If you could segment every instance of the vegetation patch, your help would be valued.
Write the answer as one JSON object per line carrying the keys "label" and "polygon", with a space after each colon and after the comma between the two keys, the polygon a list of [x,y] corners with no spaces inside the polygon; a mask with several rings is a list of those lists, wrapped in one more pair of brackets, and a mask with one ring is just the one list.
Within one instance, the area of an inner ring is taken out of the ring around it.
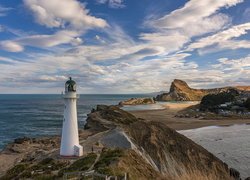
{"label": "vegetation patch", "polygon": [[87,156],[76,161],[68,167],[63,169],[59,171],[58,175],[61,176],[63,176],[63,173],[68,172],[81,171],[85,171],[89,169],[95,161],[95,160],[97,157],[98,156],[94,153],[91,153],[87,155]]}
{"label": "vegetation patch", "polygon": [[103,150],[100,156],[100,157],[99,161],[95,164],[94,168],[97,172],[109,175],[113,175],[113,174],[108,166],[115,162],[121,157],[123,156],[123,151],[120,149],[106,149],[104,150]]}
{"label": "vegetation patch", "polygon": [[230,92],[232,91],[228,92],[224,92],[216,94],[209,94],[203,97],[200,104],[200,109],[201,111],[205,111],[207,110],[212,111],[216,110],[219,105],[227,102],[231,102],[236,100],[236,95],[238,95],[234,92]]}
{"label": "vegetation patch", "polygon": [[7,171],[7,172],[4,176],[0,178],[1,180],[5,180],[12,179],[18,177],[19,174],[25,171],[25,170],[28,166],[28,164],[19,164],[15,166]]}
{"label": "vegetation patch", "polygon": [[250,98],[249,98],[245,101],[244,105],[249,111],[250,109]]}

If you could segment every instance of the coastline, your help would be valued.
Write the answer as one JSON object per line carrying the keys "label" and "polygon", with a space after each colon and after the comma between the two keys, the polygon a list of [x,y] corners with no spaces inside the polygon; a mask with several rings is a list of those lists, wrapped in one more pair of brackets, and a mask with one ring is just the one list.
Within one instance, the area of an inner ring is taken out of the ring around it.
{"label": "coastline", "polygon": [[190,117],[191,118],[184,118],[176,117],[177,113],[190,105],[186,103],[170,103],[172,104],[163,105],[166,109],[151,110],[129,111],[130,113],[134,115],[138,118],[144,119],[148,121],[162,122],[171,128],[175,129],[178,133],[182,134],[193,141],[202,146],[210,152],[228,164],[232,167],[238,170],[244,179],[250,176],[249,171],[249,162],[250,164],[248,148],[249,150],[249,145],[248,141],[250,124],[250,119],[229,119],[231,118],[223,119],[206,119]]}
{"label": "coastline", "polygon": [[244,119],[239,119],[241,118],[236,119],[232,119],[228,118],[224,119],[206,119],[190,117],[191,118],[185,118],[175,117],[178,113],[178,112],[182,110],[198,103],[198,102],[189,103],[183,102],[184,103],[177,102],[179,103],[175,103],[163,104],[164,109],[141,110],[136,110],[128,111],[132,114],[138,118],[141,118],[150,121],[162,122],[171,128],[178,130],[196,129],[198,128],[212,126],[229,126],[237,124],[250,124],[250,118]]}
{"label": "coastline", "polygon": [[[21,162],[32,162],[35,157],[38,157],[38,160],[47,157],[53,157],[57,161],[62,161],[62,159],[57,155],[60,142],[59,141],[60,137],[43,137],[45,138],[34,139],[26,138],[28,139],[21,142],[10,143],[6,149],[0,153],[1,154],[0,158],[1,162],[9,161],[6,163],[0,163],[0,176],[3,175],[6,170]],[[177,127],[180,129],[194,129],[195,131],[194,125],[203,125],[204,128],[204,124],[197,123],[197,121],[209,121],[207,120],[203,120],[191,118],[178,118],[174,116],[180,110],[194,104],[190,103],[172,103],[170,104],[164,104],[165,109],[153,110],[148,110],[134,111],[130,112],[138,115],[142,114],[148,118],[144,118],[146,121],[163,122],[168,126],[174,128],[172,127]],[[102,133],[100,134],[97,132],[92,132],[90,129],[85,131],[80,131],[80,142],[85,144],[85,148],[86,152],[91,152],[91,143],[89,143],[88,137],[90,137],[92,143],[92,138],[96,139],[98,134],[98,137],[103,135]],[[212,126],[215,126],[214,120]],[[177,121],[176,119],[181,119]],[[231,125],[227,123],[226,125]],[[211,151],[213,154],[215,153]],[[238,168],[234,166],[236,169]],[[170,123],[168,122],[173,121]],[[174,129],[178,130],[177,128]],[[199,142],[196,143],[199,144]]]}
{"label": "coastline", "polygon": [[250,147],[249,141],[248,139],[250,135],[250,124],[246,125],[235,125],[223,127],[221,126],[213,126],[205,127],[194,129],[176,131],[181,134],[182,134],[192,140],[196,143],[202,146],[217,157],[228,164],[231,167],[235,168],[240,172],[242,179],[244,179],[250,176],[250,152],[248,151]]}

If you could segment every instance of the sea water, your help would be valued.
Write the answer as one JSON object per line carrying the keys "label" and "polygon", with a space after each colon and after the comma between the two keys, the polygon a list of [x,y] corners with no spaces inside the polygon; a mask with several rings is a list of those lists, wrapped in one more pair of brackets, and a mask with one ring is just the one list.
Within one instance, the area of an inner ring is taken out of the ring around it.
{"label": "sea water", "polygon": [[230,166],[238,170],[243,178],[250,177],[250,125],[235,125],[231,126],[225,126],[227,127],[215,126],[206,127],[195,129],[177,131],[184,135],[203,147],[212,153],[220,159],[225,162]]}
{"label": "sea water", "polygon": [[[61,95],[5,95],[1,94],[0,97],[0,150],[8,143],[13,141],[16,138],[27,136],[28,137],[38,137],[52,135],[60,135],[62,126],[64,103]],[[87,117],[87,114],[90,113],[91,109],[96,107],[97,104],[113,105],[117,105],[120,101],[130,99],[128,98],[143,97],[151,97],[147,94],[139,94],[117,95],[113,94],[107,95],[95,95],[80,95],[80,100],[79,98],[77,104],[79,127],[82,128]]]}

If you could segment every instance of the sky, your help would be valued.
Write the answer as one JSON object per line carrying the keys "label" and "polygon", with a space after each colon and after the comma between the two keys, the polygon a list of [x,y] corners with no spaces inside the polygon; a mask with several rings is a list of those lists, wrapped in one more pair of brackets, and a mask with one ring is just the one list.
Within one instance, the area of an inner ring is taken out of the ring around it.
{"label": "sky", "polygon": [[209,88],[225,86],[250,85],[250,0],[244,0],[159,0],[155,1],[149,0],[0,0],[0,93],[6,94],[13,93],[59,93],[63,90],[65,81],[71,76],[77,83],[77,89],[79,93],[145,93],[163,91],[167,91],[173,79],[183,79],[193,88]]}

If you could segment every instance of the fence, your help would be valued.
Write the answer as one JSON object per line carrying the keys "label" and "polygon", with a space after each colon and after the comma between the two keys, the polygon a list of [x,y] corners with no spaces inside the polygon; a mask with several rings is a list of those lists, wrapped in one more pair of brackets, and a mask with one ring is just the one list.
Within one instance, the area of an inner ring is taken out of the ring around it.
{"label": "fence", "polygon": [[128,173],[125,173],[124,176],[120,177],[116,176],[110,176],[103,174],[98,173],[93,170],[91,171],[84,171],[72,172],[64,173],[63,179],[65,180],[70,179],[81,179],[83,177],[92,177],[93,180],[95,177],[102,178],[105,180],[128,180]]}

